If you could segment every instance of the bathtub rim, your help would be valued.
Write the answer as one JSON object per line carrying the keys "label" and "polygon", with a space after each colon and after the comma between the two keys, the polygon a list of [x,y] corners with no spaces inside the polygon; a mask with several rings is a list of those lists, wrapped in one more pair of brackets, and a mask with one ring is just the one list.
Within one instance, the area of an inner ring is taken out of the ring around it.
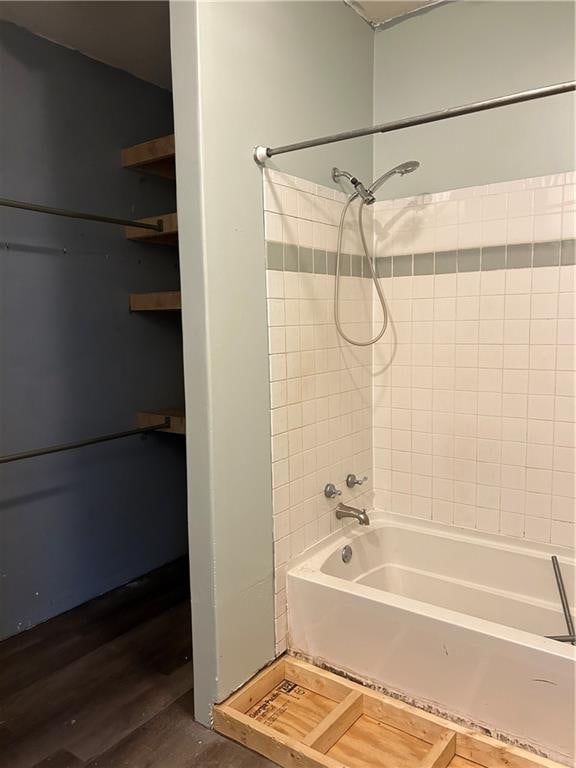
{"label": "bathtub rim", "polygon": [[[560,562],[574,567],[574,558],[570,558],[568,552],[562,553],[553,545],[522,540],[457,527],[428,520],[416,519],[382,510],[371,511],[371,531],[350,523],[306,550],[288,564],[286,575],[288,585],[290,577],[321,584],[336,591],[355,594],[370,602],[383,604],[447,624],[456,625],[468,630],[558,656],[576,661],[576,646],[552,640],[528,631],[522,630],[411,598],[323,573],[321,568],[326,559],[340,547],[357,540],[375,530],[392,527],[422,532],[427,530],[442,538],[448,538],[459,541],[472,541],[506,551],[519,551],[543,559],[548,559],[552,554],[556,554]],[[289,621],[288,635],[290,648],[291,633]],[[290,603],[288,599],[288,615],[290,618]]]}

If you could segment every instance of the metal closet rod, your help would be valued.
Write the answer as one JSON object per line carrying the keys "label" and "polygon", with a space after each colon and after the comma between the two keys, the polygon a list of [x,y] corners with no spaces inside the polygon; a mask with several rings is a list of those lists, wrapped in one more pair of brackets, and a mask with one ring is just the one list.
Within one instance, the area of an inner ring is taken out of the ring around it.
{"label": "metal closet rod", "polygon": [[576,81],[569,81],[562,83],[528,90],[509,95],[472,103],[465,105],[419,115],[373,126],[325,136],[292,144],[276,147],[269,147],[257,146],[254,150],[254,159],[260,165],[264,164],[267,159],[273,156],[375,134],[392,132],[406,128],[446,120],[452,118],[542,98],[576,91]]}
{"label": "metal closet rod", "polygon": [[99,443],[115,440],[149,432],[165,428],[170,426],[170,419],[167,418],[159,424],[125,431],[112,433],[74,442],[61,444],[19,453],[2,456],[0,456],[0,465],[28,459],[65,451],[84,447]]}
{"label": "metal closet rod", "polygon": [[0,198],[0,206],[8,207],[53,215],[71,218],[133,227],[161,232],[163,231],[163,223],[161,219],[158,219],[156,224],[134,221],[88,213],[74,211],[66,209],[55,208],[26,202],[3,198]]}

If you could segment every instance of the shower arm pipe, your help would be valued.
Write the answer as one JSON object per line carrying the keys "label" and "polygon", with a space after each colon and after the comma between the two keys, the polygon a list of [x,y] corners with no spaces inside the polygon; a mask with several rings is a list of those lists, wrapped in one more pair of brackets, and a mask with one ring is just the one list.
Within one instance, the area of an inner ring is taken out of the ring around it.
{"label": "shower arm pipe", "polygon": [[267,159],[277,155],[381,133],[386,133],[407,128],[507,106],[515,104],[576,91],[576,81],[569,81],[562,83],[532,89],[496,98],[475,102],[469,104],[419,115],[373,126],[325,136],[282,146],[274,147],[257,146],[254,150],[254,159],[258,165],[263,165]]}
{"label": "shower arm pipe", "polygon": [[158,219],[156,224],[123,219],[101,215],[51,207],[32,203],[3,198],[0,198],[0,206],[64,217],[118,225],[138,228],[161,232],[163,231],[163,223],[161,219]]}

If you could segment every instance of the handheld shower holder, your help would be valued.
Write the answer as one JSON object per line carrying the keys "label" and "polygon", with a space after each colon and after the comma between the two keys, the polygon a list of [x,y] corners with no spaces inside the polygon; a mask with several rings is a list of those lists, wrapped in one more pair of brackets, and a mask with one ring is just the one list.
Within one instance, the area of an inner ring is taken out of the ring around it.
{"label": "handheld shower holder", "polygon": [[[375,344],[385,333],[388,323],[388,312],[385,299],[374,267],[374,257],[370,253],[366,240],[363,223],[363,210],[365,206],[372,205],[375,201],[375,193],[383,183],[396,174],[401,176],[414,171],[420,166],[418,161],[407,161],[395,167],[383,174],[367,188],[353,175],[336,167],[332,168],[332,180],[337,183],[344,176],[353,186],[355,191],[349,196],[342,209],[338,231],[336,251],[336,269],[334,299],[334,316],[337,332],[346,341],[355,346],[365,347]],[[358,225],[360,238],[365,256],[370,266],[370,270],[383,315],[382,326],[376,335],[365,341],[356,340],[347,335],[342,326],[340,318],[339,295],[341,273],[340,269],[343,234],[346,216],[350,206],[358,197],[362,199],[358,208]]]}

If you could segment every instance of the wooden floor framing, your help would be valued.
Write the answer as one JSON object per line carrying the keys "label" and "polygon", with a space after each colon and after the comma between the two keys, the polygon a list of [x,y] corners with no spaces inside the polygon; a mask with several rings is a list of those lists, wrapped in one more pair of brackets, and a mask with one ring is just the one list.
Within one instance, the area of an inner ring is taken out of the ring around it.
{"label": "wooden floor framing", "polygon": [[214,724],[216,730],[286,768],[448,768],[497,768],[562,768],[557,763],[511,746],[418,709],[291,657],[284,656],[262,672],[224,703],[215,707]]}

